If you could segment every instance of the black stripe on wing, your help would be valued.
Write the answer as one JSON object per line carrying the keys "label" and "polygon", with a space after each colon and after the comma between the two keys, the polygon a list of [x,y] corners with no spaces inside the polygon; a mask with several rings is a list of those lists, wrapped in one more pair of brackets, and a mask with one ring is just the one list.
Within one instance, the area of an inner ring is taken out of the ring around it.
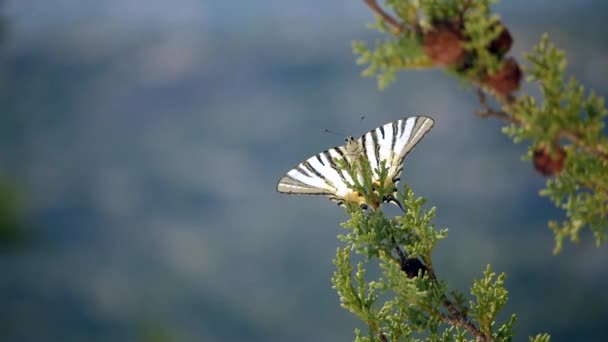
{"label": "black stripe on wing", "polygon": [[[367,157],[374,170],[384,161],[389,169],[388,178],[393,183],[397,183],[400,179],[400,175],[403,168],[403,161],[405,157],[433,126],[434,120],[428,117],[421,116],[402,119],[386,124],[371,131],[363,135],[360,139]],[[374,172],[375,180],[379,180],[378,174]]]}
{"label": "black stripe on wing", "polygon": [[277,191],[282,193],[295,194],[320,195],[326,195],[331,200],[340,203],[344,200],[337,195],[338,188],[344,188],[348,175],[338,167],[336,160],[346,160],[343,147],[333,147],[300,163],[281,178],[277,185]]}
{"label": "black stripe on wing", "polygon": [[[431,118],[422,116],[401,120],[403,128],[400,139],[405,139],[406,143],[404,147],[398,151],[396,149],[394,144],[392,149],[401,157],[397,162],[398,165],[402,164],[405,157],[430,130],[434,124],[434,120]],[[409,124],[413,121],[413,125]]]}

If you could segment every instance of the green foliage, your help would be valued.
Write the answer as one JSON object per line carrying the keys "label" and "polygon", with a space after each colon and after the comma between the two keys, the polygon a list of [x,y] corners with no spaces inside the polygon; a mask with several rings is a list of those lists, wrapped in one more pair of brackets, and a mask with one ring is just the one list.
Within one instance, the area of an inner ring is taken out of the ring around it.
{"label": "green foliage", "polygon": [[[362,42],[353,42],[353,52],[359,56],[356,62],[367,65],[362,75],[375,76],[381,89],[395,81],[397,70],[433,67],[434,63],[425,50],[425,35],[435,29],[441,28],[457,34],[466,53],[465,60],[445,68],[448,72],[457,76],[468,84],[476,85],[494,94],[504,110],[497,115],[511,123],[502,130],[517,143],[526,141],[530,143],[527,159],[532,159],[535,151],[546,151],[556,161],[545,188],[539,192],[565,211],[566,219],[561,222],[550,221],[549,226],[555,234],[555,253],[561,251],[565,238],[577,243],[581,230],[590,229],[598,246],[608,239],[608,139],[602,132],[608,115],[603,98],[587,90],[573,78],[565,79],[567,63],[564,52],[550,44],[545,34],[531,53],[524,55],[531,65],[524,68],[527,81],[538,85],[541,95],[540,100],[525,93],[516,98],[505,92],[516,90],[519,83],[518,65],[500,69],[505,65],[504,52],[494,51],[511,45],[500,40],[504,28],[497,13],[493,13],[490,7],[496,0],[386,0],[385,5],[394,15],[382,13],[372,28],[392,36],[377,42],[373,50]],[[454,53],[455,46],[445,45],[446,54]],[[443,47],[433,46],[431,50],[436,53]],[[500,70],[501,74],[495,79],[490,77]],[[565,153],[565,161],[560,160],[559,153]],[[493,43],[505,45],[491,49]]]}
{"label": "green foliage", "polygon": [[599,140],[603,140],[598,148],[607,149],[608,140],[600,135],[604,126],[603,120],[608,113],[605,108],[603,98],[599,97],[592,91],[585,98],[585,89],[572,77],[565,83],[565,71],[567,63],[563,52],[548,42],[548,36],[544,35],[539,43],[530,54],[526,54],[526,58],[532,65],[523,68],[528,75],[527,80],[538,84],[542,97],[541,104],[534,97],[525,94],[519,97],[511,110],[517,120],[527,122],[525,126],[512,124],[503,131],[517,142],[525,140],[532,140],[535,146],[544,145],[551,146],[556,136],[566,131],[576,131],[579,139],[586,145],[596,144]]}
{"label": "green foliage", "polygon": [[608,217],[608,139],[601,134],[608,112],[605,107],[604,100],[592,91],[585,95],[585,89],[572,77],[565,83],[565,72],[567,64],[564,52],[558,49],[548,41],[548,36],[544,35],[532,53],[525,55],[532,65],[525,68],[529,81],[538,84],[542,97],[542,103],[529,95],[522,95],[510,111],[517,120],[528,124],[524,125],[513,124],[503,129],[505,133],[513,138],[516,143],[526,140],[531,141],[527,157],[531,158],[535,149],[546,147],[555,154],[556,138],[573,136],[575,142],[565,147],[566,157],[563,170],[553,178],[548,179],[546,188],[540,191],[540,195],[548,197],[559,207],[566,211],[567,220],[561,223],[552,220],[549,225],[555,234],[556,242],[555,252],[561,250],[565,238],[578,242],[580,231],[586,227],[592,231],[598,245],[607,240]]}
{"label": "green foliage", "polygon": [[[607,239],[608,219],[608,140],[602,133],[607,114],[603,99],[591,91],[587,92],[574,78],[565,81],[566,60],[563,52],[548,42],[546,34],[526,59],[532,64],[524,69],[528,82],[539,84],[541,99],[524,94],[516,98],[510,93],[519,87],[519,66],[511,59],[511,69],[502,68],[504,54],[510,46],[510,37],[505,34],[499,16],[491,11],[492,0],[385,0],[386,5],[396,17],[386,13],[372,2],[370,7],[379,14],[377,22],[370,27],[393,37],[377,41],[373,51],[363,42],[353,42],[353,52],[359,56],[356,62],[367,65],[362,76],[375,76],[381,89],[394,82],[398,70],[445,65],[447,70],[469,83],[491,91],[502,106],[502,111],[492,111],[482,97],[481,102],[489,114],[506,120],[512,124],[502,130],[516,142],[530,141],[527,159],[535,158],[538,169],[552,176],[540,194],[548,197],[566,212],[567,221],[548,223],[556,235],[556,251],[561,250],[565,237],[577,242],[581,230],[587,228],[593,232],[598,245]],[[367,325],[367,334],[355,329],[355,341],[511,341],[516,320],[515,314],[507,322],[497,323],[496,318],[508,299],[508,292],[504,286],[506,275],[494,273],[488,265],[481,279],[475,280],[470,288],[471,298],[450,289],[447,283],[438,279],[432,261],[433,251],[439,241],[447,237],[447,229],[437,230],[432,223],[436,208],[425,209],[426,200],[418,197],[406,186],[398,196],[406,210],[405,214],[390,219],[385,216],[380,207],[380,199],[393,190],[383,188],[386,171],[383,164],[379,170],[372,170],[364,157],[354,163],[341,165],[355,181],[349,187],[363,196],[371,210],[365,211],[353,205],[346,207],[351,218],[343,224],[349,233],[338,236],[347,246],[338,249],[335,261],[337,269],[332,280],[343,307],[355,314]],[[416,275],[407,272],[407,261],[421,261],[423,265]],[[434,56],[443,47],[432,44],[451,40],[445,47],[446,55],[456,56],[452,60]],[[366,268],[376,263],[381,275],[373,280],[366,274]],[[549,334],[540,334],[528,339],[535,342],[549,342]],[[459,44],[453,45],[455,35],[467,58],[459,62]],[[373,172],[380,175],[380,185],[372,183]],[[440,29],[430,39],[427,33]],[[550,163],[541,170],[541,162]]]}
{"label": "green foliage", "polygon": [[[499,16],[490,12],[490,5],[497,1],[491,0],[475,0],[471,1],[457,0],[387,0],[386,4],[403,24],[402,29],[396,32],[393,29],[394,36],[384,40],[377,40],[374,49],[370,49],[363,41],[353,41],[353,52],[358,55],[357,63],[369,65],[361,74],[366,77],[375,76],[380,89],[384,89],[396,79],[395,75],[398,70],[428,68],[435,66],[424,51],[423,44],[424,33],[430,31],[436,23],[443,23],[462,28],[464,39],[462,43],[463,47],[470,55],[475,57],[468,60],[469,64],[466,68],[456,67],[448,69],[465,79],[477,79],[486,72],[493,73],[501,66],[501,59],[489,51],[490,43],[499,36],[503,29],[499,22]],[[391,31],[382,19],[378,18],[377,22],[369,27],[383,33],[390,33]]]}
{"label": "green foliage", "polygon": [[502,273],[498,277],[492,272],[489,264],[484,272],[484,278],[479,280],[475,280],[471,289],[471,293],[477,298],[477,302],[470,301],[470,312],[480,323],[480,330],[487,334],[491,334],[491,329],[497,314],[507,301],[507,297],[508,291],[503,287],[506,274]]}
{"label": "green foliage", "polygon": [[174,340],[169,332],[166,328],[159,324],[151,320],[141,321],[141,325],[139,328],[139,336],[138,340],[141,342],[170,342]]}
{"label": "green foliage", "polygon": [[534,337],[530,337],[529,340],[531,342],[548,342],[550,341],[550,337],[549,335],[545,333],[546,334],[539,334]]}
{"label": "green foliage", "polygon": [[11,245],[15,243],[23,237],[22,234],[21,223],[22,213],[21,202],[18,194],[15,189],[7,184],[0,182],[0,249]]}
{"label": "green foliage", "polygon": [[464,1],[454,0],[443,1],[439,0],[420,1],[420,5],[419,10],[422,14],[421,19],[423,26],[427,28],[430,27],[433,21],[445,21],[457,17],[461,13],[463,8],[465,6]]}
{"label": "green foliage", "polygon": [[464,13],[464,30],[465,36],[469,39],[463,44],[464,48],[475,56],[471,61],[472,65],[461,73],[468,79],[476,79],[479,75],[483,75],[486,71],[492,74],[497,71],[501,63],[501,58],[487,49],[490,45],[502,32],[503,28],[500,24],[500,17],[496,14],[491,12],[490,8],[490,4],[497,1],[475,1],[469,9]]}
{"label": "green foliage", "polygon": [[422,68],[433,66],[425,54],[421,46],[417,37],[410,35],[404,35],[396,40],[376,40],[375,50],[370,50],[364,42],[358,41],[353,42],[353,52],[358,55],[357,64],[370,64],[361,74],[367,77],[375,75],[379,86],[382,90],[395,80],[395,73],[401,69]]}
{"label": "green foliage", "polygon": [[[350,257],[350,247],[342,249],[338,249],[336,258],[333,262],[336,264],[337,270],[332,278],[332,282],[340,297],[341,306],[353,313],[366,323],[369,329],[369,340],[373,341],[381,334],[388,335],[397,339],[401,337],[408,337],[413,333],[412,328],[407,325],[405,319],[405,311],[399,310],[396,299],[386,301],[382,307],[374,306],[380,295],[386,292],[387,286],[382,280],[366,282],[364,278],[365,274],[363,262],[357,263],[357,270],[353,278],[353,268]],[[366,340],[360,335],[360,331],[356,331],[357,340]],[[424,293],[416,292],[413,296],[419,295],[424,297]]]}
{"label": "green foliage", "polygon": [[[467,341],[481,337],[488,340],[509,341],[513,335],[512,327],[516,319],[514,315],[509,322],[497,325],[495,318],[507,300],[507,290],[503,287],[505,275],[496,276],[488,267],[482,279],[474,282],[470,292],[477,301],[469,301],[470,309],[466,307],[467,297],[463,294],[449,289],[447,283],[437,279],[432,261],[432,253],[437,243],[447,236],[447,229],[437,230],[432,223],[436,208],[425,209],[426,199],[416,196],[412,190],[405,186],[399,197],[407,211],[404,215],[388,219],[381,209],[365,211],[354,205],[346,207],[351,219],[342,224],[348,232],[337,237],[346,243],[345,247],[337,249],[335,261],[336,269],[332,278],[333,287],[339,295],[341,306],[360,318],[368,326],[366,335],[360,329],[355,330],[355,341]],[[351,164],[341,163],[341,167],[351,174],[354,184],[350,184],[351,188],[372,200],[385,191],[372,182],[372,169],[364,157]],[[417,276],[408,277],[404,269],[404,258],[422,260],[426,268],[418,271]],[[376,279],[369,279],[366,269],[376,264],[381,273]],[[379,170],[375,170],[380,176],[380,183],[384,184],[388,169],[382,164]],[[362,174],[361,178],[356,177],[357,170]],[[471,313],[471,321],[467,316],[467,312]]]}

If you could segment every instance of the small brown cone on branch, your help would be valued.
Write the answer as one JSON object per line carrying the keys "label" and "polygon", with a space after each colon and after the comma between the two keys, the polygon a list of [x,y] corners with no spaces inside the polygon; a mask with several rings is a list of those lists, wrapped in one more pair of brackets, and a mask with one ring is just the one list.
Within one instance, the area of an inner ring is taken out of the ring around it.
{"label": "small brown cone on branch", "polygon": [[461,33],[448,24],[444,23],[445,24],[438,24],[429,31],[424,34],[423,40],[423,44],[426,55],[430,58],[434,65],[441,66],[460,66],[464,61],[466,56],[466,52],[463,46]]}
{"label": "small brown cone on branch", "polygon": [[498,24],[502,29],[500,35],[489,44],[488,50],[495,55],[501,57],[505,55],[510,49],[512,45],[513,41],[512,37],[508,29],[500,23]]}
{"label": "small brown cone on branch", "polygon": [[551,155],[546,147],[540,147],[534,150],[533,155],[533,163],[536,170],[540,173],[545,176],[553,176],[559,174],[563,169],[566,156],[566,152],[562,147],[558,145],[554,154],[555,155]]}
{"label": "small brown cone on branch", "polygon": [[522,77],[522,72],[517,62],[512,58],[508,58],[503,63],[501,68],[497,72],[492,75],[486,75],[483,82],[486,86],[500,95],[505,96],[519,89],[520,84]]}

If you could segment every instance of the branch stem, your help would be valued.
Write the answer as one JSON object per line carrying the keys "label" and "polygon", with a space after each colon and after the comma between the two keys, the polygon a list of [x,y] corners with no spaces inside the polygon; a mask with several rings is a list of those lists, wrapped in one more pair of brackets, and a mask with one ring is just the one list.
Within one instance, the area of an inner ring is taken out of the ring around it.
{"label": "branch stem", "polygon": [[[488,103],[485,93],[479,87],[477,91],[479,101],[483,109],[475,113],[481,117],[494,117],[509,123],[522,126],[527,124],[527,123],[516,118],[511,114],[507,113],[506,111],[493,109]],[[559,132],[557,138],[563,138],[569,141],[576,146],[586,152],[608,162],[608,151],[603,150],[600,146],[594,146],[586,144],[578,133],[564,129]],[[515,103],[516,99],[511,96],[505,98],[497,96],[495,98],[503,107],[508,109]]]}
{"label": "branch stem", "polygon": [[599,146],[594,146],[584,145],[580,136],[573,132],[565,130],[559,131],[559,137],[564,138],[570,141],[588,153],[592,154],[607,161],[608,161],[608,152],[601,150]]}
{"label": "branch stem", "polygon": [[[445,294],[442,295],[443,305],[446,308],[450,315],[446,315],[440,312],[440,317],[444,323],[462,328],[467,330],[475,337],[477,341],[484,342],[493,342],[492,336],[487,336],[482,332],[449,300]],[[407,259],[407,257],[405,253],[397,243],[393,236],[391,237],[391,241],[399,259],[398,261],[403,270]],[[427,256],[426,261],[426,271],[430,279],[437,285],[439,284],[431,262],[430,257]]]}
{"label": "branch stem", "polygon": [[399,263],[402,269],[404,269],[407,260],[407,256],[405,253],[397,243],[394,237],[391,237],[391,242],[399,258]]}
{"label": "branch stem", "polygon": [[[492,342],[494,341],[492,336],[488,336],[481,331],[449,300],[444,293],[442,297],[443,301],[442,305],[446,308],[450,315],[441,314],[441,318],[445,323],[463,328],[467,330],[474,336],[475,336],[477,341],[488,342]],[[438,284],[438,280],[435,273],[431,263],[427,261],[427,271],[430,279],[432,279],[435,284]]]}
{"label": "branch stem", "polygon": [[477,89],[478,98],[483,110],[475,112],[479,117],[494,117],[513,124],[519,124],[519,120],[516,119],[507,113],[506,112],[493,109],[488,103],[485,93],[483,92],[481,88]]}
{"label": "branch stem", "polygon": [[394,34],[398,34],[404,31],[404,27],[397,20],[382,9],[376,0],[364,0],[365,4],[374,12],[382,18],[384,22],[388,24],[392,29]]}

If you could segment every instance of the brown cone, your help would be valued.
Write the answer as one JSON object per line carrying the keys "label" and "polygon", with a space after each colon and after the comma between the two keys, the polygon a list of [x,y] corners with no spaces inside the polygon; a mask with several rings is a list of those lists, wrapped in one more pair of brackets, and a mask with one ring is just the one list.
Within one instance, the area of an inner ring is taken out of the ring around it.
{"label": "brown cone", "polygon": [[500,23],[498,24],[502,29],[501,34],[489,44],[488,50],[492,53],[500,57],[504,56],[510,49],[512,45],[513,41],[512,37],[508,29]]}
{"label": "brown cone", "polygon": [[522,72],[517,62],[512,58],[508,58],[503,63],[502,67],[495,74],[486,76],[483,82],[486,86],[501,95],[505,96],[519,89],[522,76]]}
{"label": "brown cone", "polygon": [[423,35],[423,44],[426,55],[430,58],[434,65],[441,66],[458,66],[464,61],[466,53],[462,44],[462,38],[460,33],[447,24],[438,24]]}
{"label": "brown cone", "polygon": [[554,156],[553,157],[545,147],[541,147],[536,149],[533,154],[533,163],[536,170],[540,173],[545,176],[553,176],[559,174],[563,169],[564,163],[566,156],[565,150],[560,146],[558,146]]}

